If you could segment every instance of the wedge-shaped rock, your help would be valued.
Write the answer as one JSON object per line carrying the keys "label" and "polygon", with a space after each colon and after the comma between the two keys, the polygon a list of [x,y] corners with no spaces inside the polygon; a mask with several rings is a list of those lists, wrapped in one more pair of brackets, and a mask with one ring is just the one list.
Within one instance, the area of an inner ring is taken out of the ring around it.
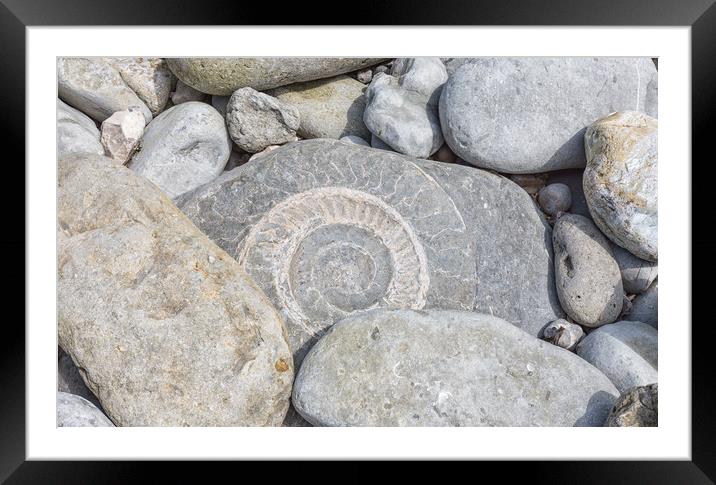
{"label": "wedge-shaped rock", "polygon": [[498,315],[536,336],[542,326],[562,315],[556,296],[551,255],[551,231],[528,194],[508,179],[473,168],[415,159],[389,152],[328,139],[297,141],[255,159],[177,200],[178,205],[210,238],[236,258],[286,317],[291,344],[298,360],[318,336],[333,323],[356,311],[379,307],[402,308],[437,308],[471,310]]}
{"label": "wedge-shaped rock", "polygon": [[169,98],[173,83],[176,79],[168,67],[164,59],[153,57],[108,57],[103,59],[118,71],[125,82],[147,106],[154,116],[160,113],[164,108]]}
{"label": "wedge-shaped rock", "polygon": [[74,108],[57,99],[56,113],[57,145],[57,158],[60,159],[73,154],[89,153],[95,155],[104,155],[104,149],[100,141],[100,132],[91,118]]}
{"label": "wedge-shaped rock", "polygon": [[352,71],[380,62],[383,59],[363,58],[320,58],[280,57],[270,58],[206,57],[204,58],[173,58],[167,59],[170,68],[181,81],[202,92],[214,95],[230,95],[236,90],[243,87],[251,87],[260,91],[293,83],[325,78]]}
{"label": "wedge-shaped rock", "polygon": [[601,372],[570,352],[539,340],[498,318],[470,312],[440,311],[396,311],[376,310],[351,317],[336,324],[313,348],[305,358],[294,384],[292,401],[298,412],[314,425],[331,426],[602,426],[619,392]]}
{"label": "wedge-shaped rock", "polygon": [[59,162],[58,216],[60,228],[58,270],[58,327],[60,344],[83,371],[82,375],[91,391],[97,396],[111,419],[119,426],[245,426],[280,425],[286,413],[293,375],[293,363],[280,316],[262,293],[229,255],[214,245],[153,184],[104,157],[76,157]]}

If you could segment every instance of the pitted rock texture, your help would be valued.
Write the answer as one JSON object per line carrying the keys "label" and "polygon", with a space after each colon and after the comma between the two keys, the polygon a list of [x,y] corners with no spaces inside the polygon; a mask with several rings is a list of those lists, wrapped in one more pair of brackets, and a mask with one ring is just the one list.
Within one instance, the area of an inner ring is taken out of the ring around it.
{"label": "pitted rock texture", "polygon": [[656,116],[657,71],[649,58],[598,58],[576,57],[534,58],[475,58],[458,66],[443,88],[440,100],[440,119],[445,140],[458,157],[477,166],[509,173],[536,173],[569,168],[585,167],[584,139],[584,129],[597,119],[615,111],[633,109]]}
{"label": "pitted rock texture", "polygon": [[177,199],[177,204],[208,236],[238,260],[286,317],[290,341],[297,363],[316,339],[334,322],[354,312],[379,307],[402,308],[442,308],[480,311],[500,316],[536,336],[545,324],[562,315],[554,289],[550,228],[528,195],[508,179],[472,168],[414,159],[388,152],[330,140],[304,140],[287,145],[222,175],[219,179]]}
{"label": "pitted rock texture", "polygon": [[104,149],[100,141],[100,133],[93,120],[78,110],[57,99],[56,112],[57,134],[57,158],[60,159],[72,154],[88,153],[98,155],[104,155]]}
{"label": "pitted rock texture", "polygon": [[322,426],[602,426],[619,392],[605,375],[572,353],[537,339],[496,317],[470,312],[445,311],[375,310],[350,317],[338,323],[314,346],[306,357],[295,380],[292,401],[298,412],[312,424]]}
{"label": "pitted rock texture", "polygon": [[147,106],[154,116],[160,113],[164,108],[169,98],[172,89],[172,85],[176,80],[174,76],[169,69],[164,59],[153,57],[106,57],[102,59],[116,69],[120,74],[125,82]]}
{"label": "pitted rock texture", "polygon": [[615,404],[608,417],[605,426],[612,427],[658,427],[658,385],[657,383],[646,386],[641,386],[632,388],[623,393]]}
{"label": "pitted rock texture", "polygon": [[217,58],[205,57],[203,58],[175,58],[167,59],[170,68],[181,81],[202,92],[214,95],[230,95],[239,88],[248,87],[261,91],[294,83],[325,78],[352,71],[381,62],[380,58],[328,58],[306,57],[245,58],[231,57]]}
{"label": "pitted rock texture", "polygon": [[93,404],[82,397],[64,392],[57,392],[56,401],[56,421],[57,427],[114,427],[114,424]]}
{"label": "pitted rock texture", "polygon": [[583,180],[584,191],[593,220],[606,236],[638,257],[650,261],[658,261],[658,149],[657,139],[658,121],[641,113],[628,111],[613,113],[593,123],[584,134],[587,162]]}
{"label": "pitted rock texture", "polygon": [[58,217],[60,233],[58,249],[58,342],[83,371],[83,377],[113,422],[120,426],[280,426],[288,406],[294,368],[281,316],[235,261],[198,230],[155,185],[105,157],[80,156],[59,162]]}

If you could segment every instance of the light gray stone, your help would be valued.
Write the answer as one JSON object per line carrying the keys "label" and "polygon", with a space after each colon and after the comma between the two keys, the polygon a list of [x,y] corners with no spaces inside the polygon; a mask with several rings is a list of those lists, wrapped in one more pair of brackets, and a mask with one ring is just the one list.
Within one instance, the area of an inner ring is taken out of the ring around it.
{"label": "light gray stone", "polygon": [[547,215],[555,216],[560,212],[566,212],[570,209],[572,201],[570,188],[565,184],[559,183],[555,183],[546,186],[540,190],[537,199],[540,206]]}
{"label": "light gray stone", "polygon": [[614,111],[634,109],[652,114],[656,112],[657,71],[649,58],[590,58],[586,57],[532,58],[475,58],[457,68],[443,88],[440,101],[440,119],[445,139],[457,156],[474,165],[509,173],[536,173],[585,166],[584,129],[593,121]]}
{"label": "light gray stone", "polygon": [[205,93],[199,91],[179,80],[176,85],[175,90],[171,95],[171,102],[176,106],[188,102],[199,102],[208,103],[210,96]]}
{"label": "light gray stone", "polygon": [[426,97],[431,105],[436,105],[439,101],[441,89],[448,79],[448,75],[444,65],[440,59],[435,57],[419,57],[417,58],[399,58],[394,60],[391,67],[391,75],[398,78],[398,83],[403,89],[420,94]]}
{"label": "light gray stone", "polygon": [[130,111],[118,111],[101,123],[101,141],[106,154],[111,158],[121,164],[125,164],[128,162],[138,146],[144,130],[144,117],[138,110]]}
{"label": "light gray stone", "polygon": [[78,110],[57,99],[56,111],[57,135],[57,158],[60,159],[72,154],[87,153],[100,155],[104,155],[104,150],[100,142],[100,133],[95,124],[94,121]]}
{"label": "light gray stone", "polygon": [[387,151],[395,152],[392,147],[387,144],[382,140],[375,135],[371,133],[370,145],[371,147]]}
{"label": "light gray stone", "polygon": [[583,180],[584,191],[593,220],[606,236],[638,257],[650,261],[657,261],[658,253],[658,170],[657,139],[658,121],[644,114],[632,111],[611,114],[593,123],[585,132],[585,143],[587,162]]}
{"label": "light gray stone", "polygon": [[572,353],[537,339],[496,317],[469,312],[443,311],[378,310],[356,315],[339,322],[311,350],[302,364],[294,384],[292,400],[298,412],[312,424],[323,426],[602,426],[618,393],[607,377]]}
{"label": "light gray stone", "polygon": [[204,93],[222,95],[230,95],[239,88],[248,87],[261,91],[294,83],[330,77],[352,71],[378,63],[383,59],[365,58],[276,57],[250,58],[228,57],[176,58],[168,59],[169,66],[177,77],[185,83]]}
{"label": "light gray stone", "polygon": [[150,180],[171,197],[176,197],[216,178],[223,170],[229,158],[231,146],[224,119],[214,108],[207,104],[196,102],[187,102],[168,109],[161,114],[147,126],[141,141],[141,150],[132,157],[128,166],[136,173]]}
{"label": "light gray stone", "polygon": [[241,88],[232,94],[226,108],[226,119],[230,136],[239,148],[250,153],[257,153],[272,145],[279,145],[296,139],[296,135],[300,122],[300,117],[298,109],[265,93],[261,93],[251,88]]}
{"label": "light gray stone", "polygon": [[658,328],[658,279],[656,279],[643,294],[637,295],[632,302],[632,307],[628,314],[623,317],[625,320],[645,322],[655,328]]}
{"label": "light gray stone", "polygon": [[175,78],[169,69],[164,59],[153,57],[107,57],[102,58],[118,71],[125,82],[147,106],[154,116],[160,113],[164,108],[169,98]]}
{"label": "light gray stone", "polygon": [[57,59],[58,91],[59,97],[68,104],[78,109],[95,120],[101,122],[116,112],[135,107],[141,111],[147,123],[152,120],[152,114],[147,106],[125,82],[119,72],[100,58],[83,58],[66,57]]}
{"label": "light gray stone", "polygon": [[573,350],[584,335],[584,332],[580,326],[563,319],[558,319],[546,326],[543,331],[543,338],[553,344],[568,350]]}
{"label": "light gray stone", "polygon": [[404,308],[440,308],[470,310],[498,315],[536,336],[544,325],[563,315],[555,295],[550,228],[526,192],[504,178],[472,168],[411,158],[389,152],[323,139],[290,143],[227,173],[215,181],[177,200],[179,207],[212,239],[238,260],[286,317],[291,346],[298,362],[310,345],[334,322],[356,311],[377,307]]}
{"label": "light gray stone", "polygon": [[360,137],[355,135],[346,135],[348,136],[341,137],[340,140],[341,141],[351,144],[362,146],[370,147],[370,143],[363,138]]}
{"label": "light gray stone", "polygon": [[615,404],[608,417],[605,426],[610,427],[658,427],[658,384],[655,383],[650,385],[631,388],[622,394]]}
{"label": "light gray stone", "polygon": [[615,259],[619,266],[622,277],[623,286],[625,291],[630,294],[640,294],[646,291],[658,275],[658,264],[638,258],[625,249],[613,243],[609,244]]}
{"label": "light gray stone", "polygon": [[60,344],[83,371],[86,382],[113,422],[121,426],[280,426],[286,412],[293,376],[293,364],[281,317],[234,259],[213,244],[153,184],[107,158],[83,156],[59,162],[58,211],[59,226],[63,234],[58,249],[58,335]]}
{"label": "light gray stone", "polygon": [[114,425],[97,407],[87,400],[82,397],[64,392],[57,392],[56,401],[56,421],[57,427],[114,427]]}
{"label": "light gray stone", "polygon": [[437,151],[442,145],[444,141],[441,130],[436,106],[429,103],[429,98],[419,93],[405,89],[400,85],[398,79],[392,76],[384,74],[378,74],[373,79],[366,92],[366,107],[364,113],[364,121],[369,130],[396,151],[411,156],[422,158],[426,158]]}
{"label": "light gray stone", "polygon": [[572,203],[569,212],[589,218],[591,221],[591,215],[588,208],[583,188],[583,169],[568,169],[554,171],[547,174],[546,184],[562,183],[568,186],[570,190],[571,198]]}
{"label": "light gray stone", "polygon": [[98,408],[101,408],[101,404],[95,395],[89,390],[84,381],[80,371],[74,363],[69,355],[62,350],[61,347],[58,347],[58,374],[57,391],[68,393],[82,397],[90,402]]}
{"label": "light gray stone", "polygon": [[555,272],[557,291],[562,308],[575,322],[590,327],[594,327],[613,322],[617,319],[622,309],[624,293],[619,267],[613,257],[608,242],[591,221],[581,216],[573,214],[564,214],[556,221],[553,233]]}
{"label": "light gray stone", "polygon": [[658,382],[658,344],[657,331],[652,327],[642,322],[628,321],[621,321],[616,323],[603,326],[589,333],[578,345],[576,351],[578,355],[602,371],[613,383],[620,392],[624,392],[632,387],[652,384]]}
{"label": "light gray stone", "polygon": [[280,101],[296,108],[300,114],[300,126],[298,130],[298,135],[305,139],[316,138],[329,138],[338,139],[344,136],[353,135],[368,139],[370,133],[363,121],[363,117],[365,106],[365,85],[348,76],[341,75],[332,78],[293,84],[272,90],[266,93],[276,97]]}

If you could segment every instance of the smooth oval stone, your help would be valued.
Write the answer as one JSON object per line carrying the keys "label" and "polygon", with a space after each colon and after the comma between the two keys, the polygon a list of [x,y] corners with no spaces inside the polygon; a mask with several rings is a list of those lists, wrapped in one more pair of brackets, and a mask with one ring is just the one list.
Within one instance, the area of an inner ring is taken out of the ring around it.
{"label": "smooth oval stone", "polygon": [[[635,256],[625,249],[611,242],[610,247],[615,259],[620,268],[624,290],[630,294],[640,294],[645,292],[658,275],[658,263],[646,261]],[[636,319],[647,323],[646,320]]]}
{"label": "smooth oval stone", "polygon": [[646,386],[641,386],[630,389],[621,395],[615,404],[608,417],[605,426],[610,427],[658,427],[658,385],[657,383]]}
{"label": "smooth oval stone", "polygon": [[94,121],[78,110],[57,99],[56,111],[57,133],[57,158],[60,159],[72,154],[88,153],[99,155],[104,155],[104,149],[100,141],[100,132],[95,125]]}
{"label": "smooth oval stone", "polygon": [[545,213],[555,217],[560,212],[567,212],[571,206],[572,201],[570,188],[566,184],[558,183],[550,184],[541,189],[538,195],[538,202]]}
{"label": "smooth oval stone", "polygon": [[543,330],[543,338],[553,344],[568,350],[573,350],[584,335],[583,329],[578,325],[570,322],[564,319],[558,319],[546,326]]}
{"label": "smooth oval stone", "polygon": [[590,333],[578,345],[576,351],[578,355],[602,371],[614,384],[621,393],[632,387],[651,384],[658,382],[658,344],[657,331],[652,327],[642,322],[628,321],[621,321],[616,323],[603,326]]}
{"label": "smooth oval stone", "polygon": [[595,120],[615,111],[633,109],[656,115],[657,71],[649,58],[595,58],[579,57],[541,58],[502,57],[498,58],[475,58],[457,68],[444,86],[440,101],[440,117],[444,138],[458,157],[477,166],[508,173],[535,173],[586,166],[583,137],[585,128]]}
{"label": "smooth oval stone", "polygon": [[217,247],[189,221],[155,185],[107,158],[83,156],[59,161],[58,218],[61,235],[58,239],[58,336],[60,345],[83,371],[84,379],[114,423],[120,426],[280,426],[287,410],[293,375],[293,364],[280,315],[232,257]]}
{"label": "smooth oval stone", "polygon": [[619,267],[613,257],[607,240],[589,219],[575,214],[564,214],[555,223],[553,234],[555,269],[557,292],[562,309],[576,322],[589,327],[594,327],[614,322],[622,311],[624,293]]}
{"label": "smooth oval stone", "polygon": [[154,116],[160,113],[164,108],[169,98],[172,88],[172,84],[177,80],[168,67],[164,59],[153,57],[106,57],[102,59],[116,69],[120,74],[125,82],[147,106]]}
{"label": "smooth oval stone", "polygon": [[657,139],[658,121],[642,113],[627,111],[612,114],[597,121],[589,127],[585,135],[587,162],[583,180],[584,191],[593,220],[606,236],[638,257],[650,261],[658,261],[658,150]]}
{"label": "smooth oval stone", "polygon": [[632,307],[628,314],[623,317],[625,320],[645,322],[655,328],[658,328],[658,279],[654,281],[645,292],[637,296],[632,302]]}
{"label": "smooth oval stone", "polygon": [[59,97],[68,104],[78,109],[95,120],[102,122],[115,112],[126,110],[132,107],[138,108],[144,116],[147,123],[152,120],[152,113],[146,105],[133,90],[129,88],[118,71],[100,58],[78,58],[64,57],[57,60],[58,90]]}
{"label": "smooth oval stone", "polygon": [[353,312],[379,307],[402,308],[444,308],[493,313],[536,335],[544,325],[563,315],[555,295],[550,228],[528,194],[505,178],[473,168],[410,158],[391,152],[349,144],[335,140],[317,139],[290,143],[222,175],[219,179],[177,200],[179,207],[211,238],[239,261],[286,317],[290,341],[297,361],[329,326]]}
{"label": "smooth oval stone", "polygon": [[250,58],[228,57],[208,57],[200,58],[173,58],[167,59],[170,68],[181,81],[202,92],[214,95],[229,95],[239,88],[248,87],[261,91],[294,83],[325,78],[356,70],[383,61],[378,58],[360,58],[278,57]]}
{"label": "smooth oval stone", "polygon": [[364,92],[366,88],[364,84],[348,76],[343,75],[332,78],[293,84],[275,89],[267,93],[296,108],[300,114],[300,127],[297,134],[305,139],[316,138],[326,138],[339,139],[345,136],[357,136],[363,138],[370,138],[370,133],[363,121],[365,102]]}
{"label": "smooth oval stone", "polygon": [[295,380],[292,401],[298,412],[312,424],[322,426],[602,426],[619,392],[602,373],[570,352],[539,340],[498,318],[470,312],[440,311],[378,310],[353,316],[338,323],[316,344],[306,357]]}
{"label": "smooth oval stone", "polygon": [[56,422],[58,427],[114,427],[114,424],[92,403],[82,397],[64,392],[57,392],[56,403]]}
{"label": "smooth oval stone", "polygon": [[133,157],[128,166],[136,173],[150,180],[171,197],[176,197],[216,178],[223,170],[229,158],[231,150],[231,142],[225,124],[224,118],[210,105],[198,102],[187,102],[171,108],[162,113],[147,126],[141,141],[141,148]]}

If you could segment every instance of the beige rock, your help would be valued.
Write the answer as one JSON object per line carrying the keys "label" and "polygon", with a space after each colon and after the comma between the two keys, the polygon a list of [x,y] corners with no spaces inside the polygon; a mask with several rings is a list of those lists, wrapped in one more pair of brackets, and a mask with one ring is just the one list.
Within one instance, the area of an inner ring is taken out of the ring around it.
{"label": "beige rock", "polygon": [[124,165],[128,162],[138,146],[144,130],[144,118],[142,114],[137,111],[130,111],[128,110],[115,113],[102,123],[101,141],[107,155],[119,163]]}
{"label": "beige rock", "polygon": [[154,116],[160,113],[164,108],[169,98],[175,78],[169,69],[164,59],[153,57],[107,57],[103,59],[117,70],[125,82],[147,106]]}

